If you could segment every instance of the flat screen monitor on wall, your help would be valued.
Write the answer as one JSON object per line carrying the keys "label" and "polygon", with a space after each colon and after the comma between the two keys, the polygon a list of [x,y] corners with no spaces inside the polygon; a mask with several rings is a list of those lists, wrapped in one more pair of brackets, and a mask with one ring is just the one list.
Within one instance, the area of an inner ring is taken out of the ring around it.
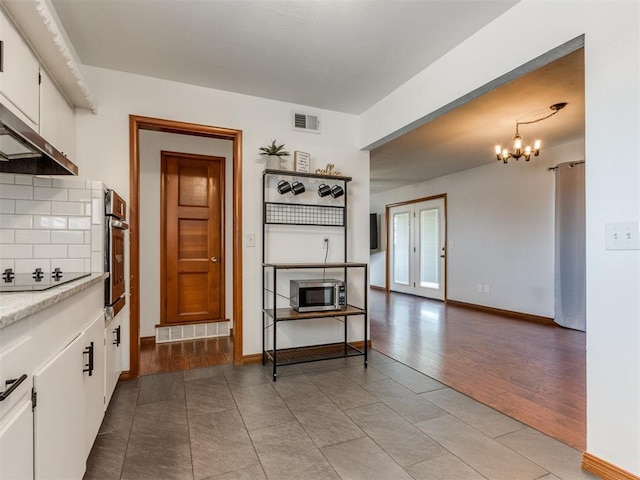
{"label": "flat screen monitor on wall", "polygon": [[370,250],[378,250],[378,230],[377,213],[370,213]]}

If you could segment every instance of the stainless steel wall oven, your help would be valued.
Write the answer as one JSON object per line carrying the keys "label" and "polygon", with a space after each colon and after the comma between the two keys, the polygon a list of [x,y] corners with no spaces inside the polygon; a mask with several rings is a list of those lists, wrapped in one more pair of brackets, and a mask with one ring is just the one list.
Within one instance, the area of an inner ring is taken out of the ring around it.
{"label": "stainless steel wall oven", "polygon": [[110,274],[105,284],[105,303],[107,315],[113,317],[126,305],[125,287],[125,231],[129,228],[126,222],[126,203],[114,190],[106,189],[105,194],[105,271]]}

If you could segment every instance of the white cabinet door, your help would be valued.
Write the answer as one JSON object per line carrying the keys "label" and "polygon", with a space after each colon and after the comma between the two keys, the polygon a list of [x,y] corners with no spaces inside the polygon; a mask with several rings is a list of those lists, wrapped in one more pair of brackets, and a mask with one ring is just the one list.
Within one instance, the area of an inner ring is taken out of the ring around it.
{"label": "white cabinet door", "polygon": [[30,394],[22,397],[14,410],[0,424],[0,478],[4,480],[20,480],[33,478],[33,417],[31,409]]}
{"label": "white cabinet door", "polygon": [[37,394],[37,400],[34,412],[34,447],[35,479],[81,479],[85,471],[86,447],[85,402],[83,380],[83,370],[88,356],[84,353],[86,336],[82,333],[34,375],[34,388]]}
{"label": "white cabinet door", "polygon": [[0,35],[2,55],[0,78],[0,99],[6,106],[30,125],[36,132],[39,121],[39,62],[28,46],[4,12],[0,8]]}
{"label": "white cabinet door", "polygon": [[19,331],[21,326],[14,324],[16,328],[6,329],[10,331],[2,331],[2,338],[0,338],[0,392],[3,392],[3,399],[0,403],[0,421],[20,400],[26,393],[30,393],[32,382],[31,374],[33,369],[32,360],[32,345],[30,336]]}
{"label": "white cabinet door", "polygon": [[[93,358],[90,372],[84,372],[83,379],[83,393],[85,405],[85,423],[86,427],[84,445],[85,459],[89,454],[92,446],[97,434],[104,415],[105,395],[104,397],[105,365],[104,324],[104,314],[100,313],[90,324],[84,331],[84,338],[83,342],[85,349],[92,349],[92,354]],[[85,355],[85,361],[89,362],[89,357]]]}
{"label": "white cabinet door", "polygon": [[75,114],[74,110],[67,102],[45,70],[41,71],[42,78],[40,96],[40,134],[44,138],[68,158],[72,160],[75,152]]}
{"label": "white cabinet door", "polygon": [[121,353],[122,349],[121,338],[121,315],[118,315],[108,323],[104,331],[106,351],[106,361],[105,368],[106,372],[105,383],[105,395],[106,399],[105,406],[106,410],[121,373]]}

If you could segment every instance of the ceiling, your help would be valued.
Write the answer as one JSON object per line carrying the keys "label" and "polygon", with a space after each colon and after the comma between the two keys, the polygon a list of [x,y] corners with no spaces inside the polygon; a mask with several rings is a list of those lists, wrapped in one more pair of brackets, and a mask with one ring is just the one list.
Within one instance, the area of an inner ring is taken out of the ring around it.
{"label": "ceiling", "polygon": [[[426,67],[516,4],[518,0],[417,0],[413,1],[341,0],[50,0],[83,64],[359,115]],[[584,64],[582,49],[487,93],[371,151],[371,193],[375,193],[495,162],[494,144],[510,145],[516,122],[539,118],[549,112],[549,105],[568,101],[568,107],[546,121],[520,127],[525,143],[541,137],[543,149],[584,138]]]}
{"label": "ceiling", "polygon": [[[584,139],[584,62],[583,47],[532,72],[483,95],[371,151],[370,156],[371,193],[376,193],[496,162],[494,146],[498,144],[511,150],[516,121],[525,122],[542,118],[551,113],[550,106],[563,101],[569,104],[550,118],[534,124],[520,126],[520,133],[523,138],[524,145],[532,145],[536,139],[542,139],[541,157],[548,148]],[[508,163],[516,163],[512,158]]]}
{"label": "ceiling", "polygon": [[419,0],[413,1],[345,0],[51,0],[54,7],[82,63],[90,65],[353,114],[360,114],[457,45],[516,4],[518,0]]}

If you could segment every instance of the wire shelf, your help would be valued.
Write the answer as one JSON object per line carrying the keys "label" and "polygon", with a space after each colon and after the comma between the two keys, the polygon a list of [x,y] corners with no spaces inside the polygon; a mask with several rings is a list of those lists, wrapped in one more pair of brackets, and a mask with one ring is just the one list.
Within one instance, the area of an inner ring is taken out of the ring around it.
{"label": "wire shelf", "polygon": [[338,206],[296,204],[292,204],[265,202],[264,207],[265,224],[298,225],[333,226],[345,227],[345,208]]}

